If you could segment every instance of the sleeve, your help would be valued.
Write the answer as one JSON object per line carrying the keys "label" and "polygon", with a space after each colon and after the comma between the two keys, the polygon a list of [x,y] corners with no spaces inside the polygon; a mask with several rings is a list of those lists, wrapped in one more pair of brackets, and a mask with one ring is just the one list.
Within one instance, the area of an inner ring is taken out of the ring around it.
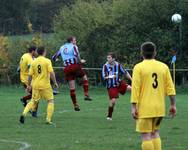
{"label": "sleeve", "polygon": [[135,66],[133,70],[132,83],[131,99],[131,103],[138,103],[140,95],[141,85],[141,75],[140,70],[138,66]]}
{"label": "sleeve", "polygon": [[56,60],[61,54],[61,49],[60,49],[52,56],[52,60],[55,61],[56,61]]}
{"label": "sleeve", "polygon": [[119,66],[119,70],[121,74],[127,74],[127,69],[126,71],[120,63]]}
{"label": "sleeve", "polygon": [[107,70],[106,65],[103,65],[102,71],[102,75],[103,81],[107,75]]}
{"label": "sleeve", "polygon": [[29,75],[32,76],[33,76],[34,72],[33,69],[33,65],[32,63],[29,69]]}
{"label": "sleeve", "polygon": [[169,68],[167,68],[166,77],[166,94],[169,95],[176,95],[176,93],[173,81],[172,80]]}
{"label": "sleeve", "polygon": [[78,52],[78,47],[77,46],[73,46],[74,52],[73,50],[74,56],[79,57],[80,57],[79,50]]}
{"label": "sleeve", "polygon": [[53,72],[53,69],[51,61],[49,59],[48,66],[48,72],[51,72],[49,73]]}

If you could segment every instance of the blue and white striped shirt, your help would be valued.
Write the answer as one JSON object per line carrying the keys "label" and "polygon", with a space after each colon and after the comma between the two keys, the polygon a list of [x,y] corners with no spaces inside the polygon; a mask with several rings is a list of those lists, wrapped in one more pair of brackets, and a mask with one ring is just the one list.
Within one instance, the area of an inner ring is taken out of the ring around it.
{"label": "blue and white striped shirt", "polygon": [[115,61],[114,63],[116,64],[112,65],[111,65],[107,62],[103,65],[102,74],[103,79],[105,79],[105,77],[107,77],[111,75],[117,75],[115,76],[117,77],[113,78],[106,79],[106,82],[107,88],[115,87],[119,86],[121,80],[120,79],[121,76],[125,74],[127,74],[127,72],[122,66],[122,65]]}
{"label": "blue and white striped shirt", "polygon": [[79,48],[75,45],[71,43],[67,43],[62,46],[61,47],[53,56],[52,58],[54,61],[60,56],[61,56],[64,63],[64,65],[65,67],[70,65],[72,64],[76,64],[78,63],[78,59],[80,56],[78,49]]}

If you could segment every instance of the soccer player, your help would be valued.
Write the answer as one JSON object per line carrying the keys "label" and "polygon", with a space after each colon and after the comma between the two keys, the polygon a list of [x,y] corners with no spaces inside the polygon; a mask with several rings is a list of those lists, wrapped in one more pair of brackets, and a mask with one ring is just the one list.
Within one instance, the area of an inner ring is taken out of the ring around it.
{"label": "soccer player", "polygon": [[75,111],[80,111],[80,108],[77,101],[75,89],[75,78],[77,77],[82,78],[83,82],[83,86],[85,98],[83,99],[89,101],[93,100],[89,97],[88,89],[89,85],[86,73],[84,71],[82,68],[81,64],[85,63],[86,62],[85,60],[80,58],[80,56],[77,45],[76,44],[76,37],[72,36],[71,36],[67,39],[67,43],[62,46],[61,46],[60,50],[55,53],[52,58],[54,62],[60,56],[61,56],[64,64],[64,72],[65,78],[68,82],[70,91],[70,96],[72,100],[72,102],[74,106]]}
{"label": "soccer player", "polygon": [[[30,67],[32,62],[34,61],[36,53],[35,50],[36,52],[36,47],[34,46],[30,46],[28,50],[28,53],[26,53],[21,57],[19,65],[20,73],[20,79],[25,89],[26,89],[26,88],[28,84],[28,76]],[[20,99],[23,104],[24,108],[27,104],[27,101],[31,99],[31,95],[32,91],[31,91],[27,94],[29,95],[24,96]],[[32,109],[32,115],[33,117],[37,117],[37,111],[38,105],[36,102],[36,105],[34,109],[33,111]]]}
{"label": "soccer player", "polygon": [[167,65],[159,61],[155,60],[156,52],[156,45],[151,42],[146,42],[141,45],[141,53],[143,57],[143,61],[135,65],[134,70],[133,68],[132,85],[131,101],[132,105],[131,112],[134,119],[136,119],[136,131],[140,133],[142,138],[142,150],[161,150],[161,140],[159,134],[159,127],[162,120],[165,115],[165,97],[167,94],[170,98],[170,114],[173,118],[176,114],[175,89],[171,77],[169,69]]}
{"label": "soccer player", "polygon": [[102,74],[104,80],[106,81],[109,98],[109,102],[108,111],[107,120],[112,120],[112,115],[116,101],[119,96],[119,93],[123,95],[125,94],[127,90],[131,91],[131,86],[127,84],[126,83],[125,81],[121,81],[120,77],[123,75],[128,79],[131,81],[132,80],[130,74],[123,68],[121,64],[116,61],[115,60],[115,56],[111,51],[107,56],[107,62],[103,65]]}
{"label": "soccer player", "polygon": [[50,78],[51,78],[55,86],[58,88],[58,83],[57,85],[56,79],[52,66],[51,62],[49,59],[45,58],[46,54],[44,47],[39,47],[37,50],[38,55],[39,55],[31,65],[31,67],[29,71],[29,76],[27,90],[30,91],[31,89],[31,79],[32,81],[32,99],[26,106],[21,116],[20,117],[20,122],[23,123],[24,123],[26,114],[30,111],[29,110],[33,108],[35,103],[39,101],[42,98],[46,99],[48,104],[47,107],[47,112],[46,123],[51,124],[52,124],[52,117],[54,110],[54,100],[53,91],[50,82]]}

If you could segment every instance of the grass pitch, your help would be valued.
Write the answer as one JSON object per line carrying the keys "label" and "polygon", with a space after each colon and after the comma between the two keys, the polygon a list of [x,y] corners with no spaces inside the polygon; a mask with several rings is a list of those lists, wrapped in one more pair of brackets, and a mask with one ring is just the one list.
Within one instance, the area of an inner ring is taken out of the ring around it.
{"label": "grass pitch", "polygon": [[[92,87],[90,90],[90,94],[94,100],[90,102],[84,101],[83,92],[79,86],[77,89],[77,95],[81,110],[80,112],[75,112],[72,107],[71,101],[69,96],[69,92],[66,87],[61,88],[60,94],[55,96],[55,111],[53,119],[55,126],[45,125],[46,107],[46,101],[40,101],[38,118],[32,118],[29,113],[23,126],[18,121],[23,108],[22,104],[20,102],[20,97],[24,95],[24,90],[20,87],[13,86],[11,87],[0,87],[0,150],[140,150],[140,138],[139,134],[135,132],[135,123],[130,114],[130,95],[129,93],[124,96],[120,96],[117,102],[113,116],[113,121],[107,121],[106,117],[108,102],[108,98],[106,89],[101,87],[97,88]],[[178,113],[176,119],[164,119],[161,125],[161,134],[163,149],[166,150],[188,150],[188,122],[187,118],[188,114],[188,93],[183,94],[177,94],[177,105]]]}

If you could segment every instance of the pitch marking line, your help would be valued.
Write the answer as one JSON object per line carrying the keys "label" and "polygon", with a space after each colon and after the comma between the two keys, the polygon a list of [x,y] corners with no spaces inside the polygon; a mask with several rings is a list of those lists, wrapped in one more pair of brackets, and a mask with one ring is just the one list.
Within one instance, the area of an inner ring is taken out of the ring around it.
{"label": "pitch marking line", "polygon": [[31,148],[31,145],[25,142],[19,141],[14,141],[2,139],[0,139],[0,142],[9,143],[14,143],[24,145],[17,150],[25,150],[29,148],[30,146]]}

